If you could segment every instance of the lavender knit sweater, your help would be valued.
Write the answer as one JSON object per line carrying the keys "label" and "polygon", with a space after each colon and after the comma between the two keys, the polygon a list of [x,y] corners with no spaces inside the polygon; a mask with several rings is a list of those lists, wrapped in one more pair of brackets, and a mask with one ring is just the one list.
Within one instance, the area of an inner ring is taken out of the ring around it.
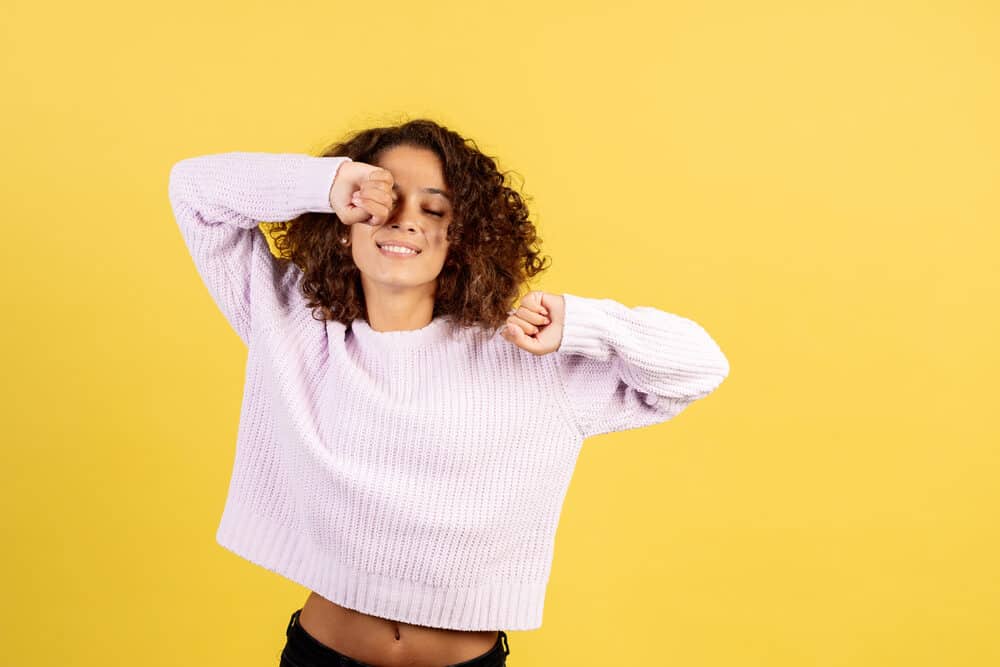
{"label": "lavender knit sweater", "polygon": [[627,307],[616,301],[565,294],[565,324],[560,349],[539,357],[514,345],[495,332],[466,327],[451,331],[442,316],[418,330],[377,332],[360,319],[350,325],[314,319],[299,290],[300,269],[272,256],[258,221],[283,221],[308,211],[332,214],[328,194],[338,166],[347,158],[288,153],[233,152],[192,157],[175,163],[170,172],[169,197],[177,223],[199,273],[219,309],[249,350],[232,477],[216,540],[228,550],[348,608],[409,623],[462,630],[528,630],[540,627],[558,520],[582,442],[586,437],[665,422],[714,390],[729,373],[729,362],[710,335],[692,320],[651,307]]}

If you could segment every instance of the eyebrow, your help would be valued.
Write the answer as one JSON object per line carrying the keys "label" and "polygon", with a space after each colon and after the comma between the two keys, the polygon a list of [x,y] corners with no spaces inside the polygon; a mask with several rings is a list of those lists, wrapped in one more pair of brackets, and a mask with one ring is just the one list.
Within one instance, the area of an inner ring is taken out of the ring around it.
{"label": "eyebrow", "polygon": [[[425,187],[420,189],[420,191],[433,194],[438,194],[443,196],[451,202],[451,198],[448,192],[437,188],[429,187]],[[392,188],[395,191],[399,190],[398,184],[394,184]]]}

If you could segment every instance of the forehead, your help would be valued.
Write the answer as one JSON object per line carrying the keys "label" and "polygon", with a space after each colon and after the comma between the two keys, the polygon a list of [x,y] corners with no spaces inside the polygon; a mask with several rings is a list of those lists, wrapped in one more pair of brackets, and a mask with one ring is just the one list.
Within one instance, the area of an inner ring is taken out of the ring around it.
{"label": "forehead", "polygon": [[378,157],[375,163],[379,166],[386,169],[392,174],[395,181],[403,186],[444,188],[444,182],[441,162],[437,155],[431,150],[412,146],[403,145],[393,147],[382,152]]}

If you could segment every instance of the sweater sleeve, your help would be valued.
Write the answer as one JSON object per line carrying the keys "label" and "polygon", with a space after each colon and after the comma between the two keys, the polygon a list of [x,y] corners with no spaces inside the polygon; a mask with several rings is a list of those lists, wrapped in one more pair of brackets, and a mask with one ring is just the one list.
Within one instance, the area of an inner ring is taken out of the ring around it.
{"label": "sweater sleeve", "polygon": [[693,402],[710,394],[729,375],[729,362],[714,339],[695,321],[648,306],[628,307],[616,301],[564,294],[565,310],[562,339],[556,354],[560,377],[579,431],[585,437],[661,423],[673,418]]}
{"label": "sweater sleeve", "polygon": [[260,221],[275,222],[289,220],[307,212],[334,213],[329,201],[329,191],[338,168],[349,157],[319,157],[296,153],[230,152],[185,158],[174,164],[170,170],[168,192],[175,219],[198,272],[215,303],[245,345],[251,342],[251,301],[275,297],[264,292],[290,288],[288,282],[280,280],[276,268],[277,259],[272,255],[266,239],[258,227]]}

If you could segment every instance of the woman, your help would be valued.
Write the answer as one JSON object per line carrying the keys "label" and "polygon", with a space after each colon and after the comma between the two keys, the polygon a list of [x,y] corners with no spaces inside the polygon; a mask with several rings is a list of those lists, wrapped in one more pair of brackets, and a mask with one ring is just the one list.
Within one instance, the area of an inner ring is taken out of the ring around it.
{"label": "woman", "polygon": [[[202,280],[249,352],[235,462],[216,541],[236,554],[309,588],[304,605],[290,615],[280,664],[289,667],[328,665],[504,665],[509,651],[505,630],[540,628],[558,518],[580,446],[586,437],[664,422],[713,391],[729,373],[728,361],[710,335],[694,321],[651,307],[629,308],[613,300],[524,290],[527,281],[545,269],[525,204],[491,160],[456,133],[430,120],[418,119],[396,126],[367,129],[315,156],[292,153],[227,153],[183,159],[171,170],[169,199]],[[270,230],[279,258],[256,228],[260,221],[278,221]]]}

